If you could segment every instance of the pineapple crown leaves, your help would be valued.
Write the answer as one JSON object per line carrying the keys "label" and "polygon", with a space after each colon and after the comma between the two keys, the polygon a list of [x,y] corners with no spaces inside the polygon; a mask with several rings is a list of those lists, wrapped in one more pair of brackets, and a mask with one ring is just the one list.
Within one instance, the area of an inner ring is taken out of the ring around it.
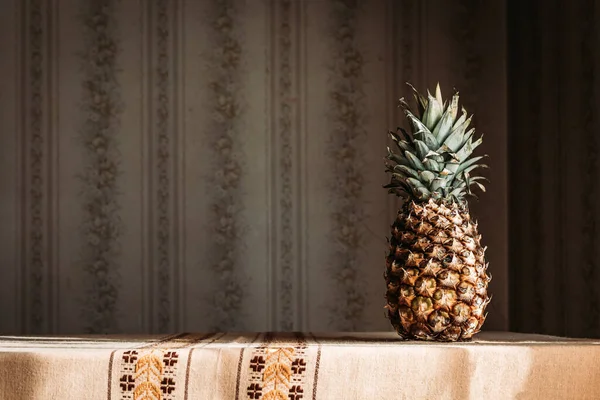
{"label": "pineapple crown leaves", "polygon": [[477,168],[487,168],[487,165],[477,163],[488,155],[472,157],[474,150],[482,143],[483,135],[474,140],[475,128],[469,128],[472,118],[463,107],[459,108],[459,93],[455,93],[449,102],[443,99],[439,83],[433,96],[428,90],[426,96],[419,92],[408,82],[417,104],[418,114],[413,113],[409,105],[402,97],[399,101],[399,106],[403,109],[410,126],[409,132],[400,127],[388,133],[396,146],[395,151],[387,147],[386,170],[391,176],[390,183],[384,186],[389,192],[413,201],[428,201],[430,198],[462,203],[468,195],[477,197],[470,190],[474,186],[485,192],[485,187],[480,181],[487,181],[485,177],[471,175]]}

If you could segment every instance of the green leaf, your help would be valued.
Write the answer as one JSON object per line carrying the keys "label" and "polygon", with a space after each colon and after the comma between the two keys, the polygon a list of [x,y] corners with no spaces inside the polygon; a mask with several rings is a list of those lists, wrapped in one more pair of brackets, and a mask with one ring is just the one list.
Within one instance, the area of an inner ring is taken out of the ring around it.
{"label": "green leaf", "polygon": [[472,165],[464,169],[463,173],[469,173],[475,169],[478,168],[488,168],[488,166],[484,164],[475,164],[477,165]]}
{"label": "green leaf", "polygon": [[[441,155],[435,151],[431,150],[429,150],[425,156],[425,158],[429,158],[433,159],[437,161]],[[442,156],[442,160],[443,162],[443,158]]]}
{"label": "green leaf", "polygon": [[395,170],[399,170],[402,172],[403,172],[409,176],[411,176],[418,179],[420,177],[419,176],[418,172],[411,168],[407,166],[402,165],[398,165],[393,169]]}
{"label": "green leaf", "polygon": [[[410,177],[405,174],[406,173],[400,172],[393,172],[392,175],[393,178],[398,180],[398,182],[405,182]],[[397,171],[396,167],[395,169],[394,167],[394,171]]]}
{"label": "green leaf", "polygon": [[445,164],[445,161],[444,156],[434,151],[429,151],[426,155],[424,159],[425,160],[432,160],[439,164]]}
{"label": "green leaf", "polygon": [[445,167],[451,174],[456,174],[456,172],[459,166],[459,163],[447,163],[446,162]]}
{"label": "green leaf", "polygon": [[466,142],[471,140],[475,132],[475,128],[471,128],[464,134],[463,143],[467,143]]}
{"label": "green leaf", "polygon": [[395,132],[391,131],[388,132],[390,136],[397,146],[397,147],[403,151],[409,150],[411,151],[415,149],[410,145],[410,143],[406,141],[401,139]]}
{"label": "green leaf", "polygon": [[413,152],[414,150],[414,148],[409,142],[402,140],[396,143],[399,149],[401,149],[404,153],[405,151],[409,151]]}
{"label": "green leaf", "polygon": [[446,155],[447,159],[445,162],[445,169],[451,173],[451,174],[455,174],[460,164],[459,160],[455,158],[455,154],[451,153],[447,153]]}
{"label": "green leaf", "polygon": [[418,199],[425,199],[429,197],[430,197],[431,193],[430,192],[419,180],[411,178],[408,178],[408,182],[412,190],[412,191]]}
{"label": "green leaf", "polygon": [[404,136],[404,140],[409,141],[409,142],[413,140],[413,138],[406,130],[401,127],[398,127],[397,130],[399,130],[402,134]]}
{"label": "green leaf", "polygon": [[453,188],[466,188],[466,184],[465,181],[458,181],[458,183],[457,184],[456,181],[449,185]]}
{"label": "green leaf", "polygon": [[447,176],[452,175],[452,171],[451,171],[446,168],[444,168],[440,173],[441,176]]}
{"label": "green leaf", "polygon": [[428,128],[424,125],[422,121],[417,118],[413,113],[408,110],[405,110],[405,114],[406,116],[409,120],[413,128],[413,131],[416,132],[414,136],[421,133],[422,131],[425,132],[431,133]]}
{"label": "green leaf", "polygon": [[414,154],[409,151],[405,151],[405,155],[406,157],[410,162],[413,166],[415,168],[418,170],[425,170],[424,166],[421,162]]}
{"label": "green leaf", "polygon": [[433,172],[425,170],[426,171],[420,171],[419,173],[421,181],[426,183],[428,186],[436,177],[436,176]]}
{"label": "green leaf", "polygon": [[437,163],[444,164],[446,163],[444,155],[440,154],[436,154],[438,155],[430,155],[426,158],[436,161]]}
{"label": "green leaf", "polygon": [[437,101],[441,104],[443,103],[443,100],[440,86],[438,81],[436,88],[436,97]]}
{"label": "green leaf", "polygon": [[479,156],[470,159],[460,164],[456,171],[454,172],[457,174],[461,172],[475,163],[485,157],[483,156]]}
{"label": "green leaf", "polygon": [[434,129],[439,120],[441,119],[443,112],[442,104],[438,102],[436,98],[435,98],[429,94],[428,97],[428,105],[426,109],[423,118],[423,122],[430,130]]}
{"label": "green leaf", "polygon": [[388,134],[390,137],[394,142],[398,142],[399,141],[403,139],[396,133],[398,132],[388,131]]}
{"label": "green leaf", "polygon": [[413,142],[415,145],[417,153],[417,155],[420,160],[424,160],[427,154],[430,150],[424,142],[420,140],[414,140]]}
{"label": "green leaf", "polygon": [[463,112],[459,118],[455,122],[453,126],[449,132],[444,136],[439,138],[441,143],[445,142],[449,136],[457,131],[459,131],[461,134],[464,133],[470,124],[473,117],[466,118],[469,116],[466,112],[463,107]]}
{"label": "green leaf", "polygon": [[486,189],[484,185],[483,185],[479,182],[472,180],[471,179],[471,184],[473,184],[477,185],[482,192],[486,192]]}
{"label": "green leaf", "polygon": [[411,187],[416,188],[426,188],[424,184],[418,179],[412,178],[407,178],[407,182]]}
{"label": "green leaf", "polygon": [[452,149],[450,149],[447,145],[443,144],[436,150],[439,154],[444,154],[453,153]]}
{"label": "green leaf", "polygon": [[471,184],[470,177],[468,172],[465,172],[463,173],[466,185],[465,188],[468,194],[471,194],[471,192],[470,188]]}
{"label": "green leaf", "polygon": [[465,193],[465,188],[463,187],[453,189],[450,193],[450,197],[451,196],[458,198],[463,197],[464,191]]}
{"label": "green leaf", "polygon": [[[464,124],[467,120],[468,114],[465,108],[463,106],[461,110],[461,115],[455,122],[453,126],[453,130]],[[470,122],[468,122],[467,125],[468,126]]]}
{"label": "green leaf", "polygon": [[407,82],[406,84],[413,90],[413,94],[417,103],[419,111],[419,113],[421,116],[425,113],[424,112],[427,107],[427,99],[417,91],[417,89],[411,84]]}
{"label": "green leaf", "polygon": [[402,197],[407,198],[411,196],[410,192],[408,192],[405,190],[400,188],[396,188],[394,189],[389,189],[388,192],[390,194],[394,194],[399,197]]}
{"label": "green leaf", "polygon": [[449,162],[458,163],[459,161],[455,152],[451,151],[453,150],[449,148],[445,145],[440,146],[437,151],[440,154],[444,155],[444,162]]}
{"label": "green leaf", "polygon": [[452,152],[457,152],[464,144],[474,133],[474,128],[470,129],[466,134],[464,129],[465,125],[463,125],[453,130],[443,143],[442,147],[449,149]]}
{"label": "green leaf", "polygon": [[406,191],[409,191],[409,193],[411,189],[409,185],[405,182],[392,179],[393,180],[389,183],[383,186],[383,188],[401,188]]}
{"label": "green leaf", "polygon": [[[396,142],[403,140],[412,141],[413,139],[403,128],[399,127],[398,126],[396,132],[390,130],[388,132],[391,138]],[[398,131],[399,132],[401,133],[399,135]]]}
{"label": "green leaf", "polygon": [[425,161],[423,163],[426,168],[430,171],[441,172],[441,171],[443,168],[443,164],[440,164],[436,161],[432,159],[425,159]]}
{"label": "green leaf", "polygon": [[440,121],[436,126],[432,133],[438,140],[448,135],[451,130],[453,125],[456,118],[458,106],[458,94],[455,94],[452,99],[452,101],[448,108],[446,108]]}
{"label": "green leaf", "polygon": [[444,187],[445,187],[446,183],[446,179],[445,178],[436,177],[430,184],[429,188],[432,192]]}
{"label": "green leaf", "polygon": [[403,156],[401,154],[397,154],[391,151],[388,146],[387,151],[388,149],[388,154],[386,158],[399,164],[410,166],[410,162]]}
{"label": "green leaf", "polygon": [[[460,173],[457,173],[454,178],[455,180],[460,181],[464,180],[465,178],[465,174],[468,175],[473,170],[477,168],[483,167],[487,168],[487,165],[481,164],[475,164],[477,165],[472,165]],[[473,180],[473,177],[469,179]]]}
{"label": "green leaf", "polygon": [[462,162],[463,161],[467,159],[472,153],[482,142],[483,136],[482,136],[474,142],[472,142],[470,137],[469,139],[461,149],[456,154],[458,160]]}
{"label": "green leaf", "polygon": [[401,97],[398,101],[398,107],[402,108],[405,110],[410,110],[410,106],[407,102],[404,97]]}
{"label": "green leaf", "polygon": [[427,130],[423,131],[419,131],[414,134],[415,138],[424,141],[425,144],[431,149],[435,149],[439,147],[439,143],[438,141],[432,133]]}

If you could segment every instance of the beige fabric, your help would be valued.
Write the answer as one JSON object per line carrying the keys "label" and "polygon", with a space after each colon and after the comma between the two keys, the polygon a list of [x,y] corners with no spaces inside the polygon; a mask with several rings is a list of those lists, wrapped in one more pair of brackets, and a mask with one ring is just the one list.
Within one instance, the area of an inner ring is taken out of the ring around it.
{"label": "beige fabric", "polygon": [[600,399],[600,341],[568,339],[545,336],[502,333],[482,333],[470,343],[428,343],[399,341],[395,333],[326,334],[185,334],[163,337],[94,336],[90,337],[0,337],[0,399],[14,400],[59,399],[139,400],[144,399],[179,400],[261,399],[300,400],[317,399],[334,400],[373,399],[520,399],[567,400]]}

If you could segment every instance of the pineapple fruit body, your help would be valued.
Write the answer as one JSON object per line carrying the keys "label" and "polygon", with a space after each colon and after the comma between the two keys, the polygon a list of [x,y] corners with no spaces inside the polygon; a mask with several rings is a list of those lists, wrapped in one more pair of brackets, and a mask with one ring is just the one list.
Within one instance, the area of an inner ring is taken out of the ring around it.
{"label": "pineapple fruit body", "polygon": [[419,111],[416,115],[402,98],[400,103],[410,124],[410,133],[401,128],[389,134],[397,146],[397,152],[388,148],[387,169],[392,179],[385,188],[404,199],[403,205],[392,225],[384,276],[386,283],[387,316],[399,336],[405,339],[448,341],[470,340],[481,328],[486,317],[485,310],[489,302],[488,285],[491,279],[486,271],[488,266],[477,225],[471,218],[466,197],[472,195],[471,186],[475,185],[485,192],[485,187],[479,182],[485,178],[471,175],[473,170],[487,166],[476,163],[484,157],[471,157],[473,150],[482,143],[482,138],[473,141],[474,129],[468,129],[471,119],[464,108],[458,118],[458,92],[454,96],[449,104],[443,100],[438,86],[434,97],[429,92],[425,98],[413,88]]}
{"label": "pineapple fruit body", "polygon": [[485,249],[481,245],[476,223],[471,222],[468,210],[455,203],[445,204],[431,199],[425,204],[406,203],[392,226],[389,254],[386,259],[387,307],[389,318],[397,333],[404,338],[447,341],[467,340],[479,331],[485,319],[484,311],[489,301],[487,289],[490,278],[486,273],[487,265],[484,260]]}

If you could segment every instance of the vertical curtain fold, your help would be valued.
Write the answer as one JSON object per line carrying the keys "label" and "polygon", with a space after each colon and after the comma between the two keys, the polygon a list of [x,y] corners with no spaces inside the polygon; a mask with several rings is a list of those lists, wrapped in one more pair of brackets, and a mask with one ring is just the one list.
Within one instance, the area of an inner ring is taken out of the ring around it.
{"label": "vertical curtain fold", "polygon": [[521,3],[512,0],[507,2],[509,107],[509,199],[510,231],[509,247],[511,330],[583,337],[600,337],[599,288],[600,276],[598,272],[600,239],[598,226],[600,211],[597,187],[600,183],[598,156],[599,135],[597,117],[600,107],[597,97],[598,52],[598,8],[594,1],[571,2],[565,1],[552,2],[552,6],[540,1]]}

